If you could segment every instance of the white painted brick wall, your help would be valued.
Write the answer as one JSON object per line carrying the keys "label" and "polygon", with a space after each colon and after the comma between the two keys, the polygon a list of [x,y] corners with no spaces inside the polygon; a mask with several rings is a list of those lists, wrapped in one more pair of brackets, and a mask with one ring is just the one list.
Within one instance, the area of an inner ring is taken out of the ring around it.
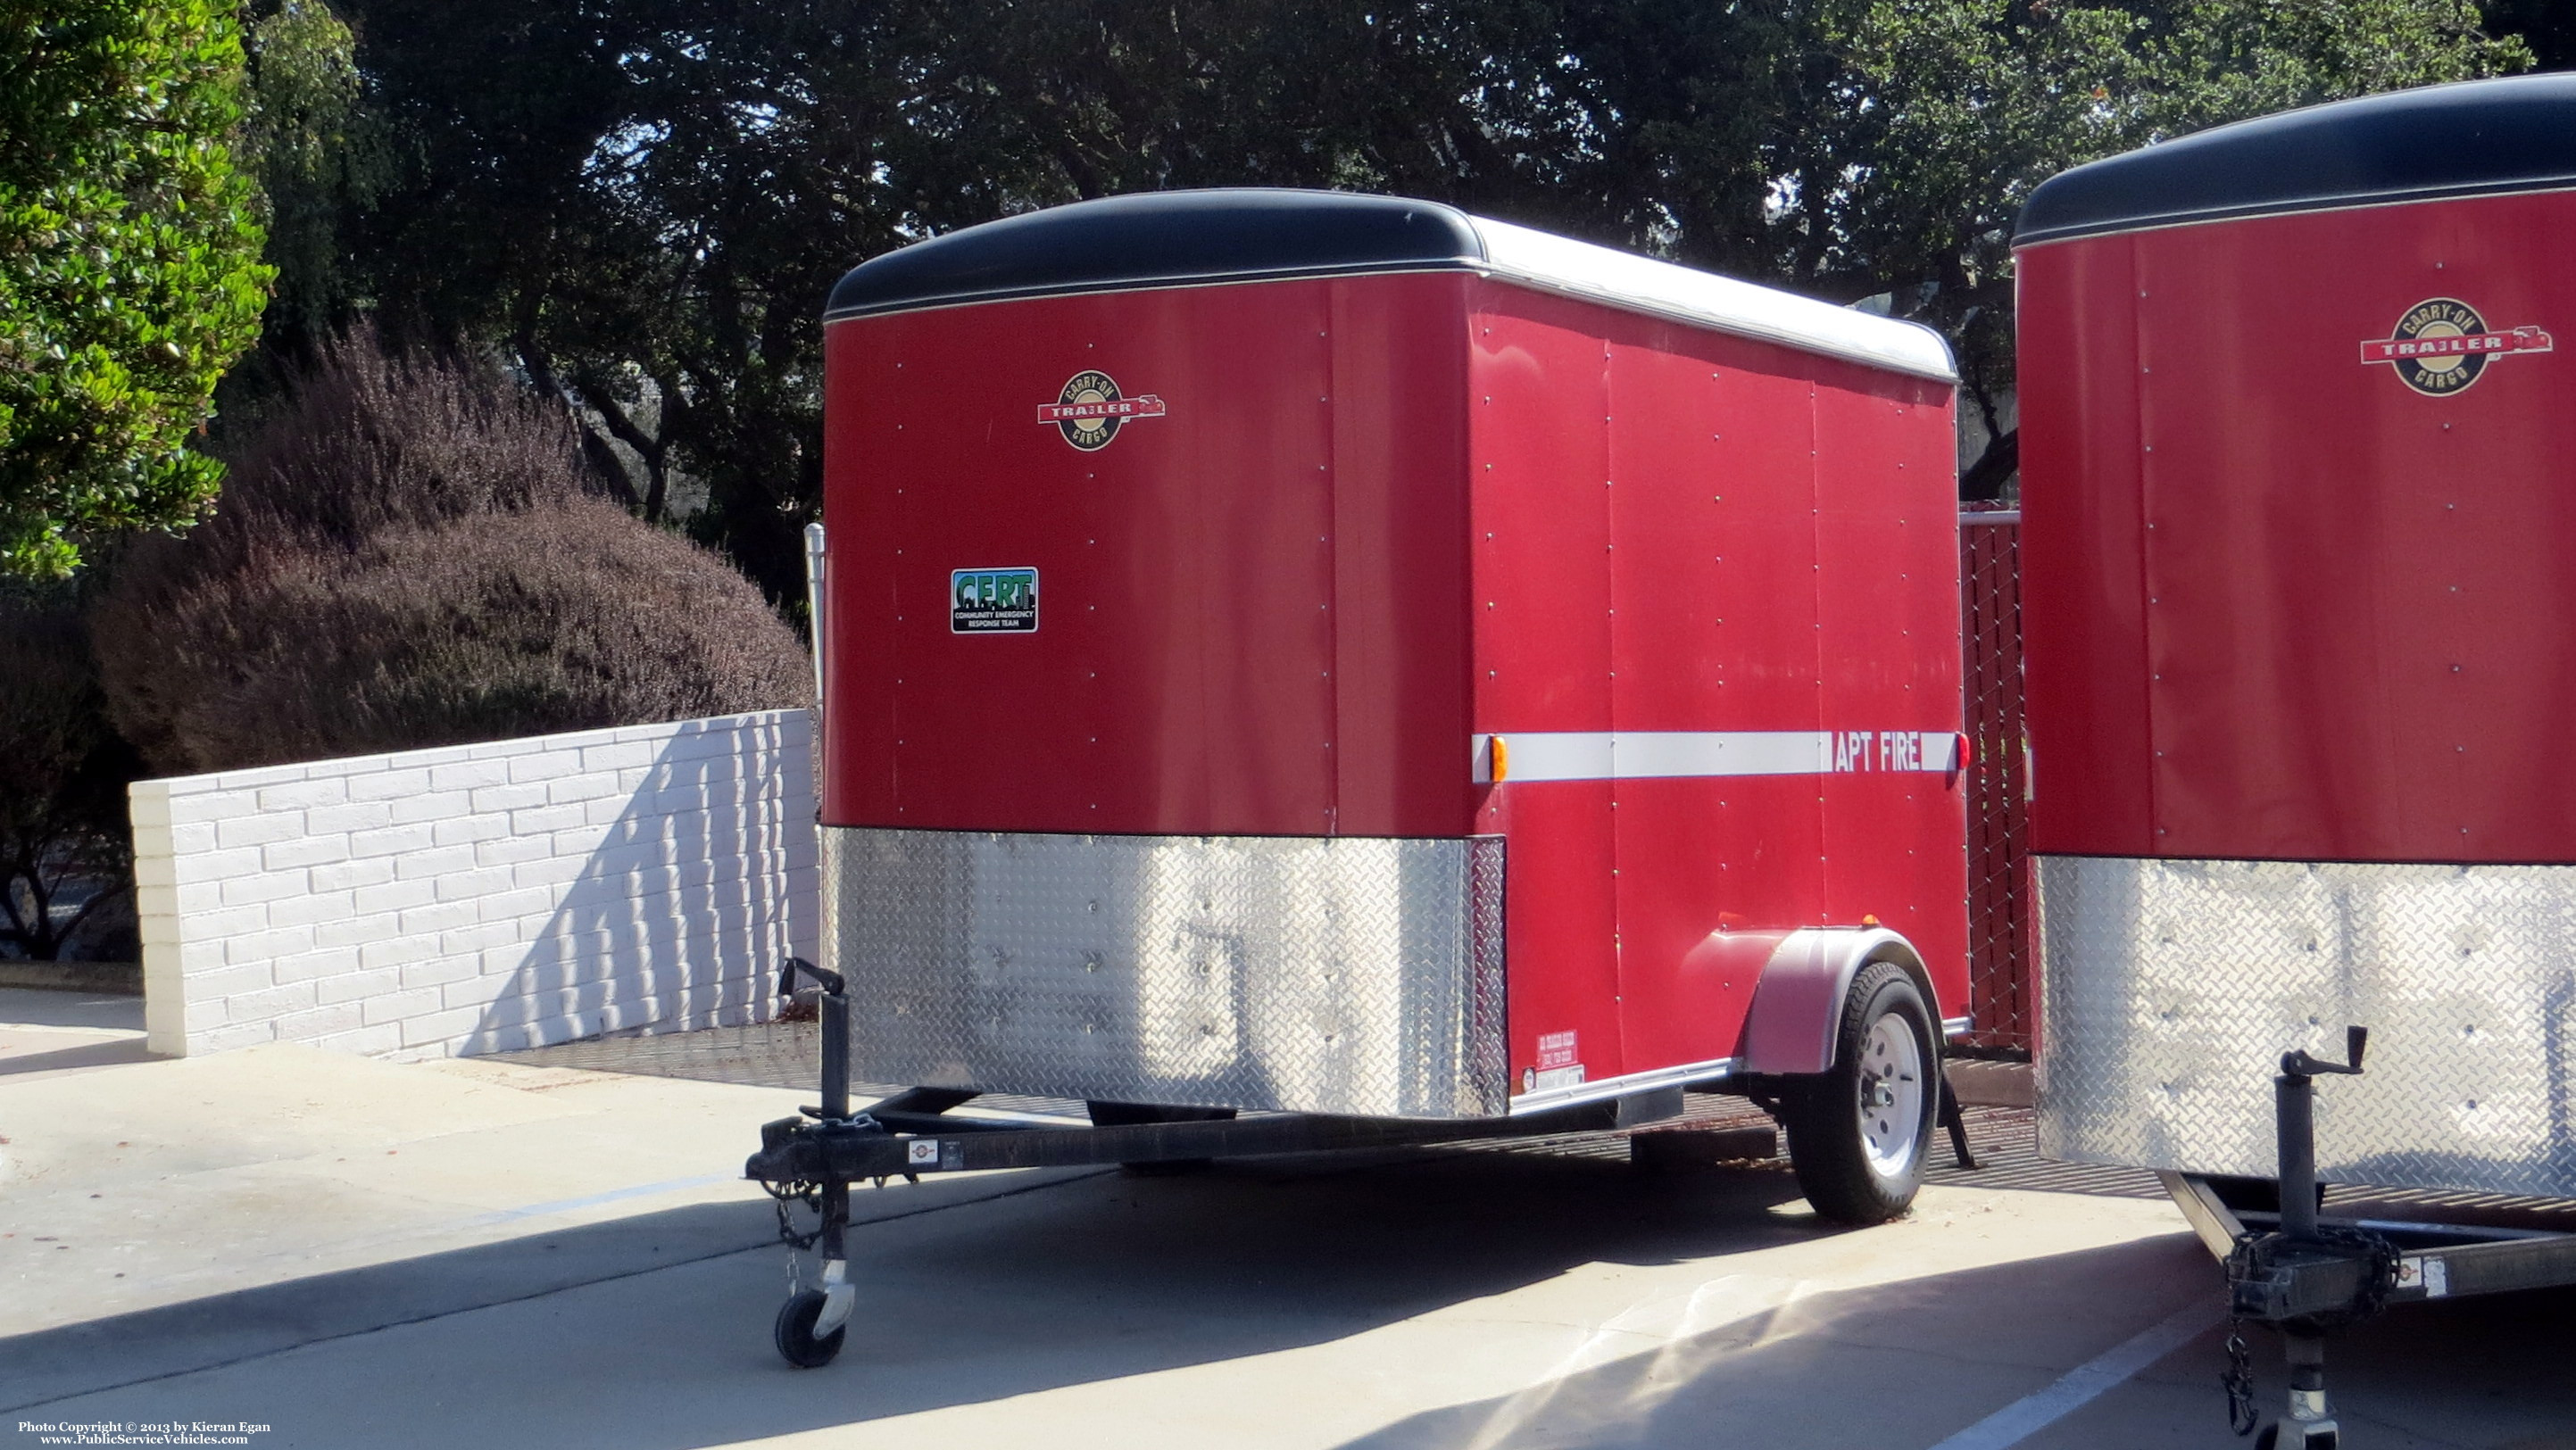
{"label": "white painted brick wall", "polygon": [[804,711],[782,711],[139,782],[131,788],[150,1050],[180,1056],[280,1040],[407,1059],[502,1051],[645,1026],[674,1030],[758,1021],[770,1013],[777,963],[787,955],[815,956],[819,922],[810,723]]}

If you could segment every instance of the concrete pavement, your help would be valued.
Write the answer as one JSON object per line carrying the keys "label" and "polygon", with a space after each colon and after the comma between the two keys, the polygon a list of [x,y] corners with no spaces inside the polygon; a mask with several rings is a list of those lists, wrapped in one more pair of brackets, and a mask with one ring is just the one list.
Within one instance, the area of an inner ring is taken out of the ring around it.
{"label": "concrete pavement", "polygon": [[[1862,1233],[1823,1229],[1774,1167],[1643,1173],[1603,1152],[1480,1149],[1263,1160],[1178,1179],[1087,1172],[978,1175],[859,1193],[853,1269],[862,1305],[841,1361],[824,1371],[787,1370],[767,1344],[786,1276],[767,1200],[732,1178],[760,1120],[792,1109],[797,1092],[482,1063],[398,1065],[273,1048],[193,1060],[0,1073],[0,1433],[26,1421],[250,1418],[263,1446],[1369,1446],[1932,1446],[2036,1395],[2160,1323],[2176,1346],[2034,1435],[1972,1446],[2222,1445],[2215,1268],[2162,1202],[1958,1183],[1930,1188],[1911,1219]],[[2576,1297],[2411,1309],[2336,1342],[2350,1446],[2576,1447]],[[2257,1343],[2271,1404],[2277,1353]]]}
{"label": "concrete pavement", "polygon": [[149,1060],[144,1048],[140,998],[131,996],[57,990],[0,987],[0,1072],[13,1075]]}

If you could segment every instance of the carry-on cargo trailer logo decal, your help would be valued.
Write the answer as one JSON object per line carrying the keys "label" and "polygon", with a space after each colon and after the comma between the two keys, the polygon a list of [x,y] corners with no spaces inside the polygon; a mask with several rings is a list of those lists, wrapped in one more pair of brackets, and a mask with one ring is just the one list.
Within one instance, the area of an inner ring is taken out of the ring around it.
{"label": "carry-on cargo trailer logo decal", "polygon": [[1116,382],[1103,372],[1088,369],[1068,379],[1055,403],[1040,405],[1037,421],[1058,426],[1067,442],[1082,451],[1098,451],[1114,439],[1123,423],[1132,419],[1164,416],[1168,408],[1160,397],[1151,393],[1131,398],[1122,395]]}
{"label": "carry-on cargo trailer logo decal", "polygon": [[2520,326],[2504,332],[2490,331],[2481,315],[2466,303],[2450,298],[2433,298],[2407,309],[2390,338],[2364,341],[2360,346],[2363,364],[2390,363],[2407,387],[2429,396],[2448,396],[2465,390],[2477,380],[2492,357],[2523,352],[2553,352],[2552,336],[2535,326]]}

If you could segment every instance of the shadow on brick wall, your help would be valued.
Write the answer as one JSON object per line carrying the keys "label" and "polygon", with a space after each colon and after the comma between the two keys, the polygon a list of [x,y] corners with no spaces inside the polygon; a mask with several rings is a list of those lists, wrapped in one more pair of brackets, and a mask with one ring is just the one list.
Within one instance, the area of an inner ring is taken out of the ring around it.
{"label": "shadow on brick wall", "polygon": [[[656,744],[652,758],[585,860],[559,850],[553,859],[579,863],[544,922],[517,944],[485,952],[487,974],[517,956],[471,1034],[452,1050],[462,1055],[514,1050],[616,1032],[688,1029],[762,1021],[771,1013],[777,965],[788,955],[815,951],[818,913],[810,757],[804,718],[791,716],[749,726],[738,721],[692,722]],[[599,832],[586,822],[567,831]]]}

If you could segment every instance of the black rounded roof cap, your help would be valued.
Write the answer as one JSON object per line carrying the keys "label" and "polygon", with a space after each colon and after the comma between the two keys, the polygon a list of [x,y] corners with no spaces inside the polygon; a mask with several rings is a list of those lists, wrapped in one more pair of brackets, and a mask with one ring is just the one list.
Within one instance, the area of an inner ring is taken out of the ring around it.
{"label": "black rounded roof cap", "polygon": [[962,229],[881,255],[848,272],[833,289],[824,316],[837,318],[968,302],[1202,281],[1475,266],[1485,258],[1482,242],[1466,215],[1437,203],[1347,193],[1266,189],[1229,189],[1134,194],[1052,208]]}
{"label": "black rounded roof cap", "polygon": [[2017,220],[2015,245],[2195,221],[2576,185],[2576,73],[2555,73],[2423,88],[2310,107],[2211,129],[2069,170],[2039,186]]}

